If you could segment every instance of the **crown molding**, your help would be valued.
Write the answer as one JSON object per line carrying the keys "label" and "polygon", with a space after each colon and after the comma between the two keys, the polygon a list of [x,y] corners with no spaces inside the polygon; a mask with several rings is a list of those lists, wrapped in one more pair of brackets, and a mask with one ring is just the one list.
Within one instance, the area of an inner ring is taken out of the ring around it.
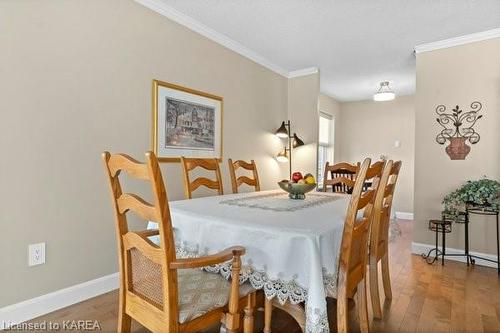
{"label": "crown molding", "polygon": [[309,75],[318,73],[319,71],[317,67],[309,67],[311,68],[306,68],[294,71],[289,72],[287,76],[287,78],[292,78]]}
{"label": "crown molding", "polygon": [[159,0],[136,0],[134,1],[169,19],[192,30],[213,41],[259,64],[280,75],[288,78],[289,72],[281,67],[273,63],[264,57],[222,34],[210,28],[189,16],[182,13]]}
{"label": "crown molding", "polygon": [[500,28],[485,31],[452,38],[434,42],[422,44],[415,46],[414,50],[416,54],[432,51],[440,49],[447,48],[490,39],[500,37]]}

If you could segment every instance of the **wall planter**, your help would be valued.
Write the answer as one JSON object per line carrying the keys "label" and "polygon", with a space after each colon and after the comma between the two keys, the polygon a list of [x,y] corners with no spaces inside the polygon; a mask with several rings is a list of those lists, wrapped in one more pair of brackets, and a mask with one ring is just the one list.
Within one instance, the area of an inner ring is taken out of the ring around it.
{"label": "wall planter", "polygon": [[466,138],[462,137],[454,137],[450,139],[450,143],[445,149],[446,153],[447,153],[451,160],[464,160],[469,153],[471,149],[471,147],[470,146],[466,144]]}
{"label": "wall planter", "polygon": [[463,112],[458,105],[452,110],[452,113],[446,113],[446,108],[443,104],[436,107],[436,112],[438,116],[436,120],[443,128],[436,138],[436,143],[443,145],[448,142],[449,143],[445,150],[451,160],[464,160],[472,148],[467,144],[467,140],[471,144],[477,144],[480,140],[480,136],[473,128],[475,124],[482,116],[477,114],[482,108],[482,104],[479,102],[473,102],[470,107],[471,111]]}

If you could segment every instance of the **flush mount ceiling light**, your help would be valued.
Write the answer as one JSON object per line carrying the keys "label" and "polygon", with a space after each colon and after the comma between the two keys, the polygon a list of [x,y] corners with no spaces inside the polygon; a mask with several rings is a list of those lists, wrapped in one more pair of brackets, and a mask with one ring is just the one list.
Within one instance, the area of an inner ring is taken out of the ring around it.
{"label": "flush mount ceiling light", "polygon": [[384,82],[380,82],[380,87],[378,91],[373,95],[373,100],[376,101],[387,101],[394,100],[395,98],[395,94],[391,89],[389,86],[389,82],[387,81],[382,81]]}

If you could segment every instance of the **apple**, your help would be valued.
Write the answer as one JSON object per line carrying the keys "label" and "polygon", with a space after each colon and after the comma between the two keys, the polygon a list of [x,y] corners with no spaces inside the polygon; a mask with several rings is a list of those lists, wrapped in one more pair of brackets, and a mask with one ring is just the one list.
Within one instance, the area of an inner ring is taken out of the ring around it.
{"label": "apple", "polygon": [[306,180],[305,179],[302,179],[298,180],[297,184],[306,184]]}
{"label": "apple", "polygon": [[301,179],[303,179],[303,177],[301,173],[299,172],[295,172],[292,174],[292,178],[293,182],[297,182]]}

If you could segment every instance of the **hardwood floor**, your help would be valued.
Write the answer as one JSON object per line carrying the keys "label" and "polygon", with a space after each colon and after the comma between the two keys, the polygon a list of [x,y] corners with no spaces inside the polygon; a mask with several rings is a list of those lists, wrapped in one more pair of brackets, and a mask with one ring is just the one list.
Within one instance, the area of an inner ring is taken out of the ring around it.
{"label": "hardwood floor", "polygon": [[[404,234],[391,244],[390,253],[390,263],[393,298],[392,302],[387,302],[383,305],[384,319],[370,322],[371,332],[448,332],[452,333],[459,332],[500,332],[500,280],[495,269],[482,267],[467,268],[465,264],[447,260],[444,267],[439,264],[427,265],[419,256],[410,254],[411,238],[411,222],[398,221]],[[118,293],[114,291],[36,319],[32,322],[74,320],[98,320],[103,332],[116,332],[117,301]],[[276,309],[273,315],[273,332],[298,333],[300,327],[286,314]],[[335,332],[335,302],[328,302],[331,332]],[[350,326],[352,332],[359,332],[354,312],[350,312]],[[256,332],[262,332],[263,313],[259,312],[256,317]],[[133,333],[148,332],[135,322],[133,328]],[[214,327],[206,332],[218,332],[218,328]]]}

